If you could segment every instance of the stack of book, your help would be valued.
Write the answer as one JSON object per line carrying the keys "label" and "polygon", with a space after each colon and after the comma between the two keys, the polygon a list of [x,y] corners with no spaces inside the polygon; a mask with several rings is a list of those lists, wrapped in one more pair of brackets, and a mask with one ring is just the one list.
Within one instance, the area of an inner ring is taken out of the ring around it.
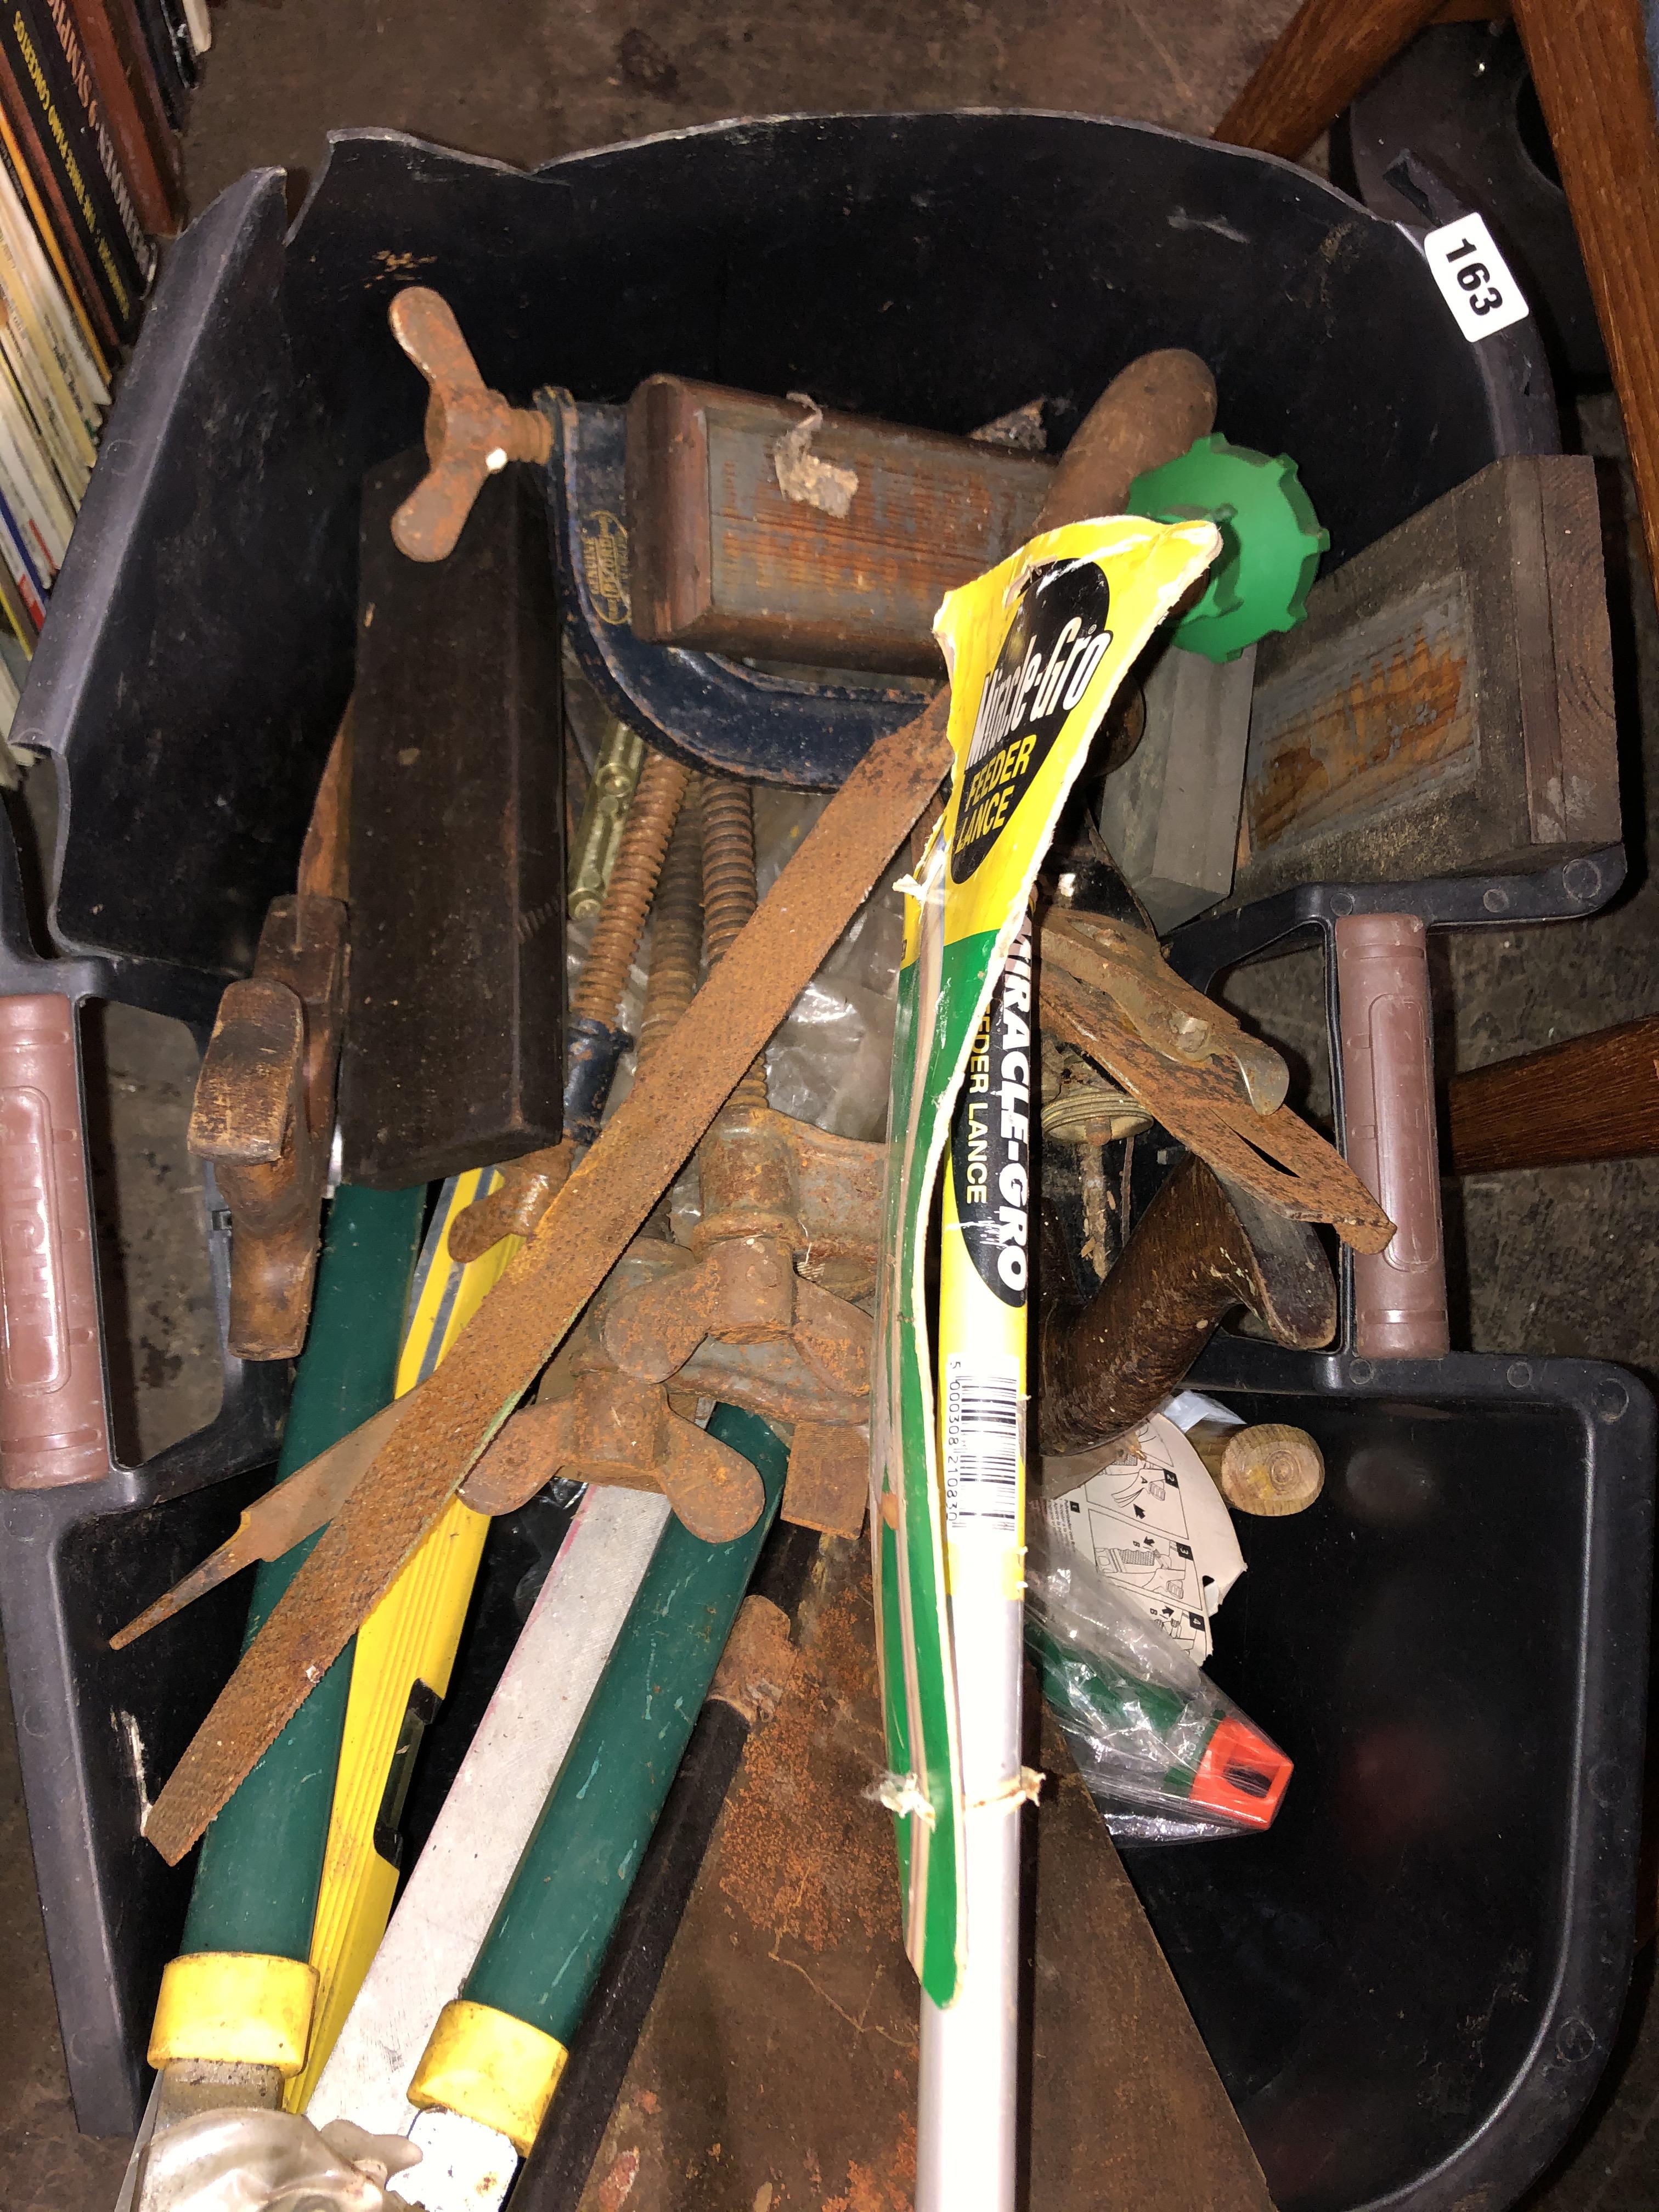
{"label": "stack of book", "polygon": [[[156,260],[156,240],[176,234],[185,216],[179,137],[202,53],[210,40],[206,0],[0,0],[0,739],[9,733],[19,693],[91,471],[113,377],[133,341]],[[0,781],[9,781],[9,757],[0,744]]]}

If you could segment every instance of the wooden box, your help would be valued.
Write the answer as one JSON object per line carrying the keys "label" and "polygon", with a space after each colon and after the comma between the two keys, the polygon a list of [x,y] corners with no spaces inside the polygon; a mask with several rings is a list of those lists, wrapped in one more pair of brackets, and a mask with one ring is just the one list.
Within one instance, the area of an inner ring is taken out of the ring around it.
{"label": "wooden box", "polygon": [[1513,456],[1497,461],[1392,532],[1314,586],[1304,624],[1260,647],[1233,897],[1236,904],[1304,881],[1392,882],[1450,874],[1532,870],[1617,842],[1620,835],[1610,648],[1594,462],[1575,456]]}
{"label": "wooden box", "polygon": [[[659,375],[638,386],[629,406],[626,461],[632,628],[641,639],[769,660],[861,671],[945,675],[931,624],[942,597],[1012,552],[1032,533],[1054,465],[1045,456],[853,416],[825,413],[805,445],[809,456],[834,472],[817,497],[787,497],[778,480],[777,447],[810,414],[801,404]],[[831,510],[848,492],[844,515]]]}

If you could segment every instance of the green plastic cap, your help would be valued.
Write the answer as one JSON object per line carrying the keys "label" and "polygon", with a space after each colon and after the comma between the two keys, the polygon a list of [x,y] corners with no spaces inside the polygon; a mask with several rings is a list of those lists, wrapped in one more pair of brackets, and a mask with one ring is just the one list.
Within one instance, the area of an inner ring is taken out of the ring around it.
{"label": "green plastic cap", "polygon": [[1274,458],[1232,444],[1218,434],[1199,438],[1185,454],[1139,477],[1131,486],[1127,511],[1164,521],[1211,519],[1220,530],[1224,546],[1201,599],[1181,618],[1173,634],[1179,645],[1218,662],[1227,662],[1273,631],[1288,631],[1304,618],[1307,595],[1329,542],[1289,455]]}

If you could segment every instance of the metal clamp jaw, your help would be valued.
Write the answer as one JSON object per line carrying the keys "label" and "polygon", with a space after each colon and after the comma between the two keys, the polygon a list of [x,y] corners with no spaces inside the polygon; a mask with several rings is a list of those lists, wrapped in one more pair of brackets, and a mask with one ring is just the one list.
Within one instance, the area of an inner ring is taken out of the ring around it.
{"label": "metal clamp jaw", "polygon": [[1196,1066],[1212,1060],[1237,1077],[1254,1111],[1265,1116],[1283,1104],[1288,1090],[1288,1072],[1282,1057],[1269,1046],[1248,1034],[1218,1003],[1205,997],[1169,964],[1154,937],[1107,917],[1057,907],[1044,921],[1042,941],[1044,961],[1103,994],[1141,1040],[1172,1065]]}
{"label": "metal clamp jaw", "polygon": [[[690,1251],[645,1237],[631,1246],[550,1368],[536,1406],[513,1414],[467,1479],[461,1495],[474,1509],[494,1515],[515,1509],[553,1476],[661,1491],[686,1526],[707,1541],[728,1541],[744,1532],[761,1506],[742,1462],[685,1417],[700,1396],[744,1407],[794,1430],[790,1475],[782,1506],[784,1518],[833,1533],[854,1535],[861,1524],[867,1487],[868,1321],[856,1308],[848,1308],[860,1333],[852,1344],[836,1340],[852,1372],[832,1381],[793,1331],[737,1340],[703,1334],[667,1382],[622,1370],[606,1346],[612,1310],[660,1292],[671,1304],[690,1299],[703,1265]],[[818,1291],[831,1310],[842,1310],[845,1302]],[[803,1281],[795,1286],[811,1300],[816,1286]]]}
{"label": "metal clamp jaw", "polygon": [[453,550],[484,480],[514,460],[544,465],[552,450],[551,428],[545,416],[532,409],[516,409],[501,394],[486,386],[451,307],[437,292],[421,286],[401,291],[390,304],[389,320],[396,341],[427,380],[430,392],[424,427],[429,471],[397,512],[391,525],[393,540],[408,558],[428,562],[444,560]]}
{"label": "metal clamp jaw", "polygon": [[618,1368],[641,1380],[665,1381],[684,1365],[707,1338],[747,1345],[787,1340],[831,1389],[860,1392],[867,1389],[871,1322],[852,1301],[873,1289],[886,1147],[827,1134],[760,1105],[729,1105],[704,1140],[700,1153],[704,1211],[691,1239],[696,1264],[688,1278],[641,1285],[607,1307],[601,1334],[606,1353]]}
{"label": "metal clamp jaw", "polygon": [[233,1217],[228,1345],[238,1357],[267,1361],[296,1357],[304,1343],[318,1254],[319,1220],[327,1170],[344,1000],[346,946],[346,908],[335,898],[301,893],[273,902],[262,931],[253,976],[227,987],[200,1072],[188,1133],[191,1153],[211,1164]]}

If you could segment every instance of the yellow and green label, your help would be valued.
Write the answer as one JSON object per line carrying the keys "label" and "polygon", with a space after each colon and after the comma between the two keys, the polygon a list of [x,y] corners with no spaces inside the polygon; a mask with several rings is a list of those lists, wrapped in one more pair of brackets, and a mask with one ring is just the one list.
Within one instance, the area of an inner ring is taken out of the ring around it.
{"label": "yellow and green label", "polygon": [[1030,1139],[1036,1099],[1036,1012],[1027,940],[991,1019],[993,988],[1024,929],[1037,869],[1092,738],[1125,672],[1221,545],[1208,521],[1163,525],[1130,517],[1072,525],[1035,539],[998,567],[945,598],[935,624],[953,679],[951,733],[957,764],[949,805],[908,891],[891,1079],[884,1273],[879,1292],[872,1412],[872,1540],[890,1784],[906,1905],[906,1948],[929,1996],[941,2006],[954,1999],[965,1948],[962,1894],[961,1772],[947,1607],[948,1572],[1018,1573],[1023,1450],[1017,1441],[1012,1500],[997,1455],[979,1452],[973,1495],[963,1494],[959,1460],[949,1518],[924,1272],[927,1231],[942,1156],[965,1079],[969,1085],[945,1196],[948,1225],[971,1261],[941,1311],[939,1356],[969,1387],[957,1404],[992,1436],[1006,1415],[1007,1362],[1020,1362],[1015,1395],[1023,1394],[1024,1298],[1034,1218]]}

